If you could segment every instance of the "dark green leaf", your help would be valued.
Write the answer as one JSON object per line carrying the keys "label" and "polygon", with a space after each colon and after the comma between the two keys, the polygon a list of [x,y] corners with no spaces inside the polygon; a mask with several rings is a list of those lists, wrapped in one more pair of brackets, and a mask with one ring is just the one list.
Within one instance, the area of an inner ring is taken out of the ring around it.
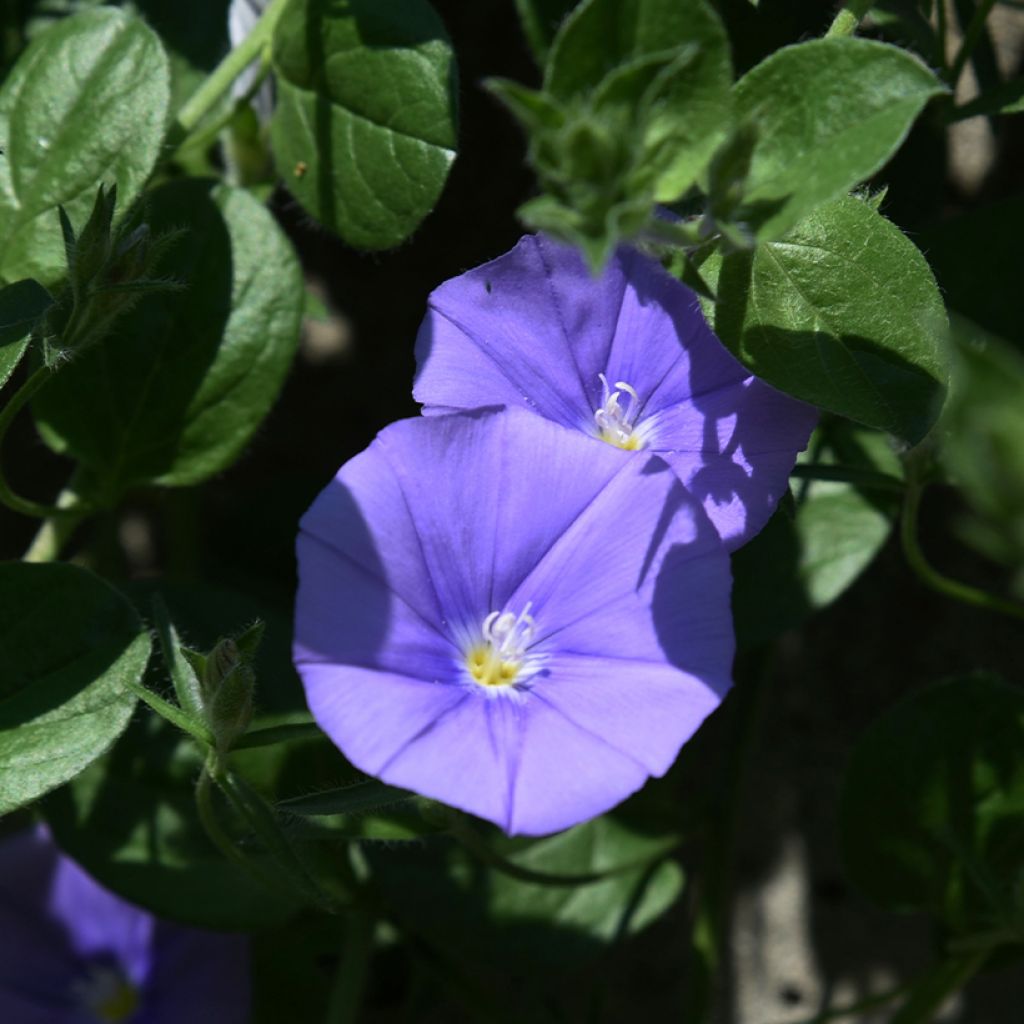
{"label": "dark green leaf", "polygon": [[27,349],[32,332],[52,304],[52,297],[36,280],[25,279],[0,289],[0,388],[9,378]]}
{"label": "dark green leaf", "polygon": [[115,590],[87,571],[66,564],[38,565],[11,563],[0,566],[0,815],[25,804],[75,777],[108,749],[127,724],[136,702],[127,685],[140,681],[149,657],[150,642],[131,606]]}
{"label": "dark green leaf", "polygon": [[442,841],[427,849],[384,851],[367,848],[378,880],[401,918],[417,930],[426,931],[440,947],[467,963],[501,968],[512,962],[542,971],[561,970],[599,954],[617,937],[641,930],[666,911],[679,898],[684,878],[676,862],[662,859],[678,840],[667,834],[642,834],[607,815],[552,837],[538,840],[509,840],[496,835],[488,840],[497,852],[521,868],[547,875],[586,875],[608,873],[603,879],[574,887],[520,881],[495,868],[488,868],[461,848]]}
{"label": "dark green leaf", "polygon": [[758,132],[745,196],[748,216],[762,238],[776,238],[824,202],[840,196],[881,168],[898,148],[927,101],[946,90],[927,67],[911,54],[886,44],[852,37],[811,41],[777,51],[739,80],[734,89],[737,119],[752,123]]}
{"label": "dark green leaf", "polygon": [[455,155],[456,133],[455,63],[443,24],[425,0],[354,0],[341,6],[326,0],[296,0],[278,24],[272,49],[279,93],[271,131],[278,170],[303,206],[321,222],[355,246],[371,249],[387,248],[403,242],[436,203]]}
{"label": "dark green leaf", "polygon": [[110,501],[131,487],[153,483],[173,487],[194,484],[232,464],[276,399],[297,343],[304,297],[301,275],[294,253],[270,213],[246,192],[201,181],[173,183],[153,194],[148,207],[149,221],[155,234],[185,224],[189,229],[164,256],[158,270],[184,283],[184,291],[146,296],[118,325],[116,334],[59,371],[33,407],[43,437],[54,449],[74,455],[91,471],[93,492]]}
{"label": "dark green leaf", "polygon": [[539,64],[544,65],[553,40],[561,23],[576,4],[576,0],[516,0],[516,6],[524,32],[535,57]]}
{"label": "dark green leaf", "polygon": [[65,204],[73,223],[85,221],[100,182],[116,182],[124,208],[131,203],[149,176],[158,157],[168,115],[169,75],[167,59],[156,35],[141,21],[109,8],[87,11],[61,21],[30,44],[0,90],[0,246],[0,280],[31,275],[48,284],[61,276],[64,266],[64,251],[57,213],[58,204]]}
{"label": "dark green leaf", "polygon": [[59,845],[101,883],[133,903],[146,907],[161,917],[209,928],[240,929],[263,927],[282,921],[295,908],[263,887],[227,859],[210,843],[197,818],[193,796],[203,757],[194,742],[154,714],[137,720],[109,755],[45,801],[43,811]]}
{"label": "dark green leaf", "polygon": [[1024,692],[989,676],[959,678],[915,693],[888,712],[865,733],[855,749],[846,778],[841,806],[842,845],[847,870],[853,882],[876,902],[892,909],[927,909],[957,935],[1012,925],[1011,918],[1024,910],[1014,906],[1013,891],[1020,883],[1024,852]]}
{"label": "dark green leaf", "polygon": [[715,11],[702,0],[589,0],[578,7],[564,23],[555,40],[545,78],[545,90],[561,102],[593,96],[595,109],[620,103],[637,108],[646,158],[658,162],[653,194],[656,201],[676,200],[694,181],[729,128],[731,109],[730,89],[732,74],[727,35]]}
{"label": "dark green leaf", "polygon": [[942,300],[926,261],[905,235],[863,201],[847,197],[821,207],[780,241],[762,244],[754,251],[712,256],[700,269],[717,293],[713,327],[724,343],[751,371],[779,389],[825,409],[917,442],[927,433],[941,409],[947,385],[946,320]]}
{"label": "dark green leaf", "polygon": [[325,816],[358,813],[408,799],[413,795],[407,791],[387,785],[375,779],[366,779],[347,786],[282,801],[278,806],[282,811],[301,816]]}
{"label": "dark green leaf", "polygon": [[[837,599],[866,569],[890,535],[900,502],[895,494],[848,482],[792,479],[796,502],[782,505],[759,536],[733,556],[733,605],[738,642],[746,648],[765,643]],[[900,463],[884,435],[840,421],[831,421],[817,431],[809,447],[815,466],[841,466],[846,470],[883,473],[899,479]],[[798,465],[813,461],[809,453]]]}
{"label": "dark green leaf", "polygon": [[309,840],[377,840],[402,841],[436,833],[445,829],[443,815],[433,812],[433,802],[407,791],[389,786],[374,779],[365,779],[343,787],[285,799],[277,804],[278,811],[308,820],[296,829],[298,837]]}
{"label": "dark green leaf", "polygon": [[962,319],[955,319],[952,332],[956,345],[954,386],[943,424],[941,456],[953,479],[960,485],[974,513],[963,526],[968,540],[989,556],[1005,563],[1016,571],[1015,589],[1024,598],[1024,355],[1005,342]]}

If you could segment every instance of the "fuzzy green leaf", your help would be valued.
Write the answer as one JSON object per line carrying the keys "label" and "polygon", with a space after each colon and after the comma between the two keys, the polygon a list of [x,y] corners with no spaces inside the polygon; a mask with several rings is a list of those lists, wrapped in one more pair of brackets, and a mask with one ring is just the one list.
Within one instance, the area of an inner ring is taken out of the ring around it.
{"label": "fuzzy green leaf", "polygon": [[842,195],[880,169],[898,148],[926,103],[946,89],[919,59],[893,46],[853,37],[812,41],[778,50],[744,76],[734,87],[737,120],[754,125],[758,139],[752,155],[745,199],[748,217],[762,239],[777,238],[821,204]]}
{"label": "fuzzy green leaf", "polygon": [[170,91],[168,62],[158,38],[142,21],[105,6],[69,17],[42,34],[27,48],[0,90],[0,239],[0,281],[31,275],[48,284],[58,279],[64,271],[64,247],[57,215],[57,204],[64,204],[73,223],[85,221],[100,183],[117,183],[123,209],[128,206],[146,183],[159,155],[167,120]]}
{"label": "fuzzy green leaf", "polygon": [[272,141],[278,169],[297,199],[317,220],[352,244],[367,249],[389,248],[402,242],[436,204],[455,156],[456,134],[455,65],[451,46],[440,19],[424,0],[354,0],[341,6],[325,0],[297,0],[278,24],[272,48],[279,93],[272,125]]}
{"label": "fuzzy green leaf", "polygon": [[39,283],[31,279],[25,279],[0,289],[0,388],[8,380],[27,349],[32,332],[52,304],[52,297]]}
{"label": "fuzzy green leaf", "polygon": [[38,565],[11,563],[0,566],[0,815],[12,811],[73,778],[107,750],[127,725],[136,701],[128,685],[140,681],[149,657],[150,641],[130,604],[115,590],[85,570],[66,564]]}
{"label": "fuzzy green leaf", "polygon": [[187,230],[164,255],[158,270],[186,286],[179,292],[146,295],[119,324],[116,334],[61,369],[33,406],[42,435],[54,449],[77,457],[91,473],[91,490],[106,501],[133,487],[152,483],[168,486],[191,485],[223,469],[237,458],[277,396],[297,345],[304,299],[301,274],[292,248],[269,212],[246,191],[194,180],[170,184],[153,194],[148,204],[148,221],[155,235],[187,224]]}
{"label": "fuzzy green leaf", "polygon": [[754,251],[715,255],[700,268],[718,295],[712,322],[720,339],[751,371],[779,389],[825,409],[916,443],[928,432],[942,408],[948,380],[945,310],[936,283],[923,256],[902,232],[863,201],[848,197],[824,205],[781,240],[762,244]]}

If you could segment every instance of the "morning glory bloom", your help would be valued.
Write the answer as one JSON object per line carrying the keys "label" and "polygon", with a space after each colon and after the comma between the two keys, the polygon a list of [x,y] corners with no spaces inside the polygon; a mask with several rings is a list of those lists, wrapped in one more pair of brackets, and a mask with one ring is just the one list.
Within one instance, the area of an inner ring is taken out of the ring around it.
{"label": "morning glory bloom", "polygon": [[443,284],[432,293],[416,345],[418,370],[413,393],[427,414],[503,404],[524,408],[622,450],[656,453],[668,462],[687,488],[699,498],[730,550],[744,543],[761,529],[783,494],[797,454],[806,444],[817,419],[814,408],[779,393],[754,377],[734,359],[708,327],[695,294],[650,259],[632,250],[620,249],[600,278],[592,278],[578,252],[540,236],[526,236],[507,254]]}
{"label": "morning glory bloom", "polygon": [[10,1024],[246,1024],[249,1019],[248,941],[241,936],[209,933],[164,922],[107,891],[58,850],[45,829],[17,833],[0,840],[0,1021]]}
{"label": "morning glory bloom", "polygon": [[346,463],[301,520],[294,656],[314,718],[350,761],[363,771],[495,822],[510,834],[538,835],[560,830],[607,810],[669,767],[684,744],[729,688],[733,652],[728,555],[707,516],[660,458],[622,459],[620,451],[518,408],[404,420],[385,429],[367,450]]}

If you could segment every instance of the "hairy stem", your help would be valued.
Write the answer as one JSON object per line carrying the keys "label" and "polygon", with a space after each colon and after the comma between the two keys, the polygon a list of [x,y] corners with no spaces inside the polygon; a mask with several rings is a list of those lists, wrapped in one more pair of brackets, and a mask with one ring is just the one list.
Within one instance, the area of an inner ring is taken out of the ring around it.
{"label": "hairy stem", "polygon": [[372,959],[376,922],[373,916],[365,910],[353,907],[347,911],[343,944],[328,1007],[325,1024],[355,1024],[360,1018],[360,1009],[369,967]]}
{"label": "hairy stem", "polygon": [[87,514],[87,509],[83,507],[76,484],[77,472],[57,498],[56,509],[67,510],[60,515],[47,517],[40,526],[34,538],[22,557],[24,562],[48,562],[58,559],[64,546]]}
{"label": "hairy stem", "polygon": [[215,106],[243,71],[266,50],[270,43],[274,29],[289,0],[272,0],[250,33],[237,47],[230,51],[179,111],[168,141],[172,148],[177,149]]}
{"label": "hairy stem", "polygon": [[912,569],[926,585],[944,595],[960,602],[1020,619],[1024,619],[1024,606],[1004,599],[964,583],[946,577],[931,566],[921,549],[918,536],[919,507],[924,488],[920,482],[913,482],[906,488],[901,524],[901,542],[905,558]]}
{"label": "hairy stem", "polygon": [[[23,515],[41,519],[56,519],[75,516],[79,520],[89,509],[83,503],[61,506],[46,505],[21,497],[12,490],[4,473],[0,461],[0,503]],[[40,367],[25,382],[0,411],[0,447],[14,419],[21,410],[50,379],[52,371],[46,367]]]}
{"label": "hairy stem", "polygon": [[988,16],[995,4],[995,0],[981,0],[974,12],[964,34],[962,41],[948,73],[947,80],[950,85],[955,86],[980,39]]}
{"label": "hairy stem", "polygon": [[860,22],[872,5],[871,0],[849,0],[838,12],[825,34],[825,38],[835,38],[852,35],[855,31]]}

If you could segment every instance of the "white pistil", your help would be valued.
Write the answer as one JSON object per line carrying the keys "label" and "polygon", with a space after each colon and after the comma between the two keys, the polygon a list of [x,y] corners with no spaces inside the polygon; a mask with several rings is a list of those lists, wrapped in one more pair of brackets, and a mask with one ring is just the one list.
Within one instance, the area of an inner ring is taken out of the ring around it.
{"label": "white pistil", "polygon": [[[606,377],[603,373],[598,375],[602,385],[602,406],[594,412],[594,419],[598,429],[598,436],[606,442],[622,449],[633,450],[641,447],[641,439],[636,432],[636,418],[640,409],[640,399],[636,390],[626,382],[619,381],[614,384],[615,391],[609,385]],[[624,409],[621,404],[622,395],[628,395],[628,403]]]}

